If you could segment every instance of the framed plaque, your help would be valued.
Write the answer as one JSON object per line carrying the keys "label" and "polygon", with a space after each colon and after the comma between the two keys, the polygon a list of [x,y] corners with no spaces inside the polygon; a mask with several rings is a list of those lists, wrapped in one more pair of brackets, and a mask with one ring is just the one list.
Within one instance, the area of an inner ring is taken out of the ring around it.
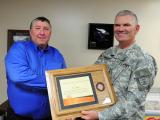
{"label": "framed plaque", "polygon": [[81,117],[81,111],[84,110],[95,110],[99,111],[112,105],[115,104],[116,100],[115,94],[112,85],[109,75],[107,71],[107,66],[103,64],[98,64],[100,65],[95,65],[83,67],[71,68],[55,70],[52,70],[46,71],[46,76],[48,92],[52,117],[53,120],[65,120],[70,119],[74,120],[80,117]]}

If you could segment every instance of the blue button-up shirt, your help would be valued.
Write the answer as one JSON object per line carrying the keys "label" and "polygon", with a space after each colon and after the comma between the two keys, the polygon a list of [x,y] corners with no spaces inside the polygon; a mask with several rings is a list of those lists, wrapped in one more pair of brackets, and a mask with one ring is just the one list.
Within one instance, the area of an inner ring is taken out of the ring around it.
{"label": "blue button-up shirt", "polygon": [[45,75],[45,71],[48,70],[61,69],[66,67],[64,59],[62,55],[56,48],[49,46],[46,49],[42,50],[38,48],[36,44],[35,44],[31,41],[18,41],[20,42],[15,42],[11,48],[6,56],[5,61],[6,71],[8,86],[8,91],[7,89],[9,102],[15,113],[21,115],[34,118],[34,119],[38,119],[48,117],[50,114],[49,100],[48,99],[47,88]]}

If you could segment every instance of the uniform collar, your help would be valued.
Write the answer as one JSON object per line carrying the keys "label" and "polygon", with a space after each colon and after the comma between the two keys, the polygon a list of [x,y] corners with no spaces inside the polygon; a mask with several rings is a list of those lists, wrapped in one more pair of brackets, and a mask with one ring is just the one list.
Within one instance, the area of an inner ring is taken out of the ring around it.
{"label": "uniform collar", "polygon": [[129,47],[124,49],[121,49],[117,46],[113,47],[107,51],[107,54],[106,52],[105,56],[110,59],[113,58],[117,58],[122,61],[123,61],[129,58],[130,51],[134,50],[132,49],[137,49],[137,45],[135,43],[133,44]]}

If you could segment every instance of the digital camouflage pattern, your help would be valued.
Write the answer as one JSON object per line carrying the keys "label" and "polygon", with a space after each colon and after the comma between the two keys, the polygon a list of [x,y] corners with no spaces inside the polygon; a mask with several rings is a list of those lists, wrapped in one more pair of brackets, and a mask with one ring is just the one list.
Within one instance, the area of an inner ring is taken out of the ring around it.
{"label": "digital camouflage pattern", "polygon": [[146,96],[153,84],[157,71],[157,66],[155,61],[154,58],[142,50],[137,44],[134,44],[128,48],[124,49],[121,49],[115,46],[108,49],[101,54],[96,62],[96,64],[106,64],[108,67],[110,75],[118,100],[116,104],[109,108],[104,109],[103,111],[99,112],[99,119],[102,120],[143,120],[144,116],[145,109],[144,106],[146,98]]}

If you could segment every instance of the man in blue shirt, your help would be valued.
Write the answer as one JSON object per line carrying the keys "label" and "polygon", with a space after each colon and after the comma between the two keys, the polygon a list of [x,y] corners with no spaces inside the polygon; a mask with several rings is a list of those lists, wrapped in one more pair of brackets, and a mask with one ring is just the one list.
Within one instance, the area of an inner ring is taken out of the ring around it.
{"label": "man in blue shirt", "polygon": [[47,18],[43,17],[38,17],[31,22],[30,28],[30,32],[31,40],[27,41],[19,41],[14,43],[8,52],[8,53],[5,58],[6,76],[7,76],[8,90],[7,89],[8,95],[9,105],[7,113],[7,120],[51,120],[51,117],[48,97],[45,73],[46,70],[61,69],[65,68],[66,66],[64,59],[61,53],[55,48],[48,45],[49,39],[50,41],[51,31],[52,27],[49,20]]}

